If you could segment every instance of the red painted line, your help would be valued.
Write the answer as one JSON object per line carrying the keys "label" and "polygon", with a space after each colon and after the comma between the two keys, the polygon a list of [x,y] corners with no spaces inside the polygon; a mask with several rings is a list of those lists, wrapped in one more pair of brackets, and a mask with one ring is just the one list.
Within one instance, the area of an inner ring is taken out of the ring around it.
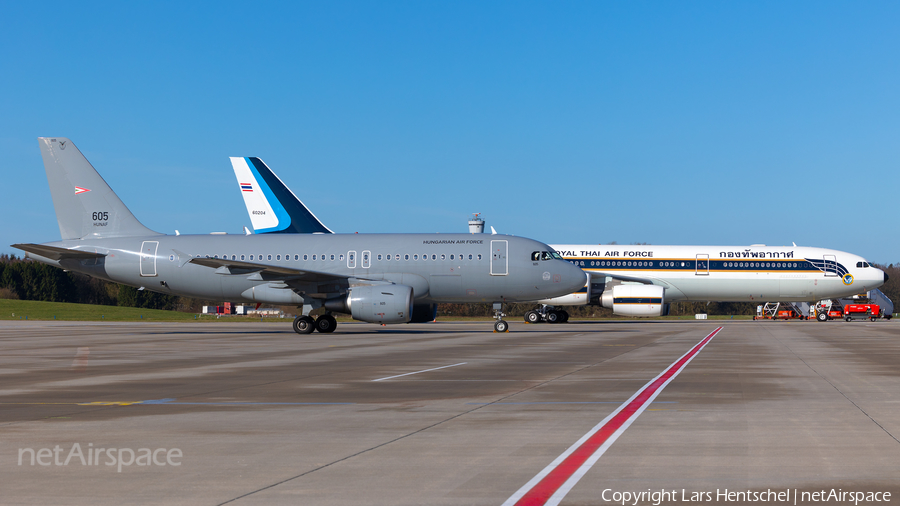
{"label": "red painted line", "polygon": [[[576,443],[528,483],[507,500],[503,505],[530,506],[545,505],[553,498],[552,504],[557,504],[593,464],[589,459],[596,461],[609,445],[603,446],[612,437],[610,445],[662,390],[702,349],[723,327],[719,327],[698,343],[689,351],[646,385],[602,422],[586,435],[580,445]],[[565,485],[561,495],[556,493]],[[573,482],[567,483],[578,473]],[[600,450],[600,455],[595,455]]]}

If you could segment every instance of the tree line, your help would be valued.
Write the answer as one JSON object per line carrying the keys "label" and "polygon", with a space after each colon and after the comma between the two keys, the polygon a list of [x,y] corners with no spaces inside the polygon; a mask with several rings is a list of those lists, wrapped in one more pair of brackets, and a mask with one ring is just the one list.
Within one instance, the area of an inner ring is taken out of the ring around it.
{"label": "tree line", "polygon": [[[9,255],[0,255],[0,298],[58,302],[65,302],[132,307],[190,312],[200,312],[202,305],[217,305],[224,301],[205,300],[157,293],[95,278]],[[755,315],[757,302],[673,302],[670,307],[670,315],[688,315],[700,313],[715,315]],[[492,304],[438,304],[438,316],[470,316],[475,317],[492,316]],[[889,275],[889,281],[879,289],[896,303],[900,300],[900,264],[877,265]],[[602,317],[613,316],[610,309],[593,306],[575,306],[565,308],[572,317]],[[505,305],[505,312],[511,316],[522,316],[527,311],[538,307],[533,303],[519,303]],[[281,307],[288,313],[297,310],[292,307]]]}

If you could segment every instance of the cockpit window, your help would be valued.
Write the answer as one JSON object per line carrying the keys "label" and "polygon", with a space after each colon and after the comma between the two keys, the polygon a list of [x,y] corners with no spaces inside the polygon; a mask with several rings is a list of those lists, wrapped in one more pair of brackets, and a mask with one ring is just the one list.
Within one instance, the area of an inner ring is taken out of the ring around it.
{"label": "cockpit window", "polygon": [[560,256],[556,251],[551,251],[550,253],[552,257],[552,258],[560,260],[562,260],[561,254]]}
{"label": "cockpit window", "polygon": [[532,253],[531,258],[532,261],[539,261],[540,259],[541,252],[537,251],[536,251]]}
{"label": "cockpit window", "polygon": [[860,268],[864,268],[871,267],[869,263],[867,262],[857,262],[856,267]]}
{"label": "cockpit window", "polygon": [[543,261],[552,259],[552,258],[549,252],[544,251],[542,252],[541,253],[541,260],[543,260]]}

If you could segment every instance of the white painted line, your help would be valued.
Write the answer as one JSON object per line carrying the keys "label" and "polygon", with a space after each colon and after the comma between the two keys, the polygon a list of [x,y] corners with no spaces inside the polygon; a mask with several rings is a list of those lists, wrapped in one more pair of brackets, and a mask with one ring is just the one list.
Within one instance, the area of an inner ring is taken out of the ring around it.
{"label": "white painted line", "polygon": [[557,506],[574,486],[591,468],[616,440],[663,390],[724,327],[718,327],[690,350],[643,387],[564,452],[504,502],[502,506]]}
{"label": "white painted line", "polygon": [[382,381],[405,376],[426,372],[458,366],[468,364],[465,362],[461,363],[450,365],[434,368],[403,374],[372,380],[372,382]]}

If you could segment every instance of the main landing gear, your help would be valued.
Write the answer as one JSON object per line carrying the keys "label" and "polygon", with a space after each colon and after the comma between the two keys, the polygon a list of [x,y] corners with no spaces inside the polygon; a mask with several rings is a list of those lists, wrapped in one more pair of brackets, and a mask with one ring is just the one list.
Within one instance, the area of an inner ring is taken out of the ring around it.
{"label": "main landing gear", "polygon": [[494,318],[497,320],[494,325],[494,331],[504,333],[509,331],[509,325],[506,321],[501,318],[506,315],[502,312],[502,303],[494,303],[493,306],[494,314]]}
{"label": "main landing gear", "polygon": [[529,311],[525,313],[524,318],[527,323],[539,323],[543,322],[554,323],[564,323],[568,321],[570,315],[564,310],[556,309],[552,306],[542,305],[540,309]]}
{"label": "main landing gear", "polygon": [[336,319],[329,314],[324,314],[315,319],[307,315],[302,315],[295,318],[293,322],[293,328],[296,333],[301,334],[309,334],[316,330],[322,333],[331,333],[336,329],[337,325]]}

